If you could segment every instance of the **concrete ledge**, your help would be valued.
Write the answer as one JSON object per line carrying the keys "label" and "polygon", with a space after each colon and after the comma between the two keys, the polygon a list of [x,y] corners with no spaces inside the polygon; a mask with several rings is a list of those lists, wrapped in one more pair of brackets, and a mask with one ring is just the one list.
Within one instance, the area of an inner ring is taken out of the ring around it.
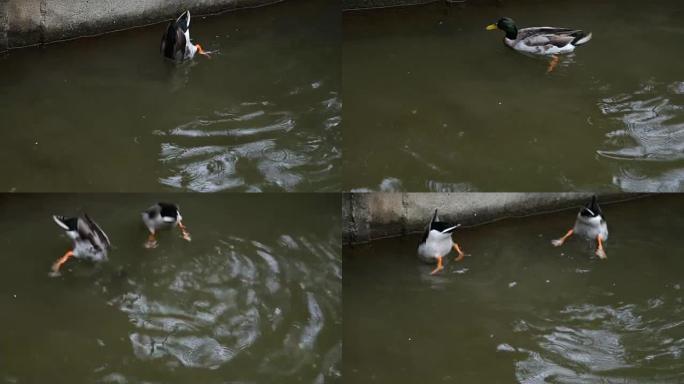
{"label": "concrete ledge", "polygon": [[342,6],[343,10],[347,11],[384,8],[409,6],[418,5],[422,5],[430,3],[440,3],[449,6],[465,7],[466,6],[476,5],[501,6],[501,0],[342,0]]}
{"label": "concrete ledge", "polygon": [[261,6],[276,3],[283,0],[111,0],[105,1],[77,0],[0,0],[0,51],[15,48],[99,34],[146,25],[172,19],[188,8],[196,16],[236,9]]}
{"label": "concrete ledge", "polygon": [[343,0],[342,6],[344,10],[356,10],[365,9],[384,8],[401,6],[418,5],[430,3],[438,1],[447,1],[445,0]]}
{"label": "concrete ledge", "polygon": [[[592,193],[355,193],[343,195],[343,244],[358,244],[381,238],[393,237],[422,232],[435,208],[439,209],[440,218],[446,221],[460,223],[464,226],[474,226],[506,218],[527,216],[568,209],[575,209],[582,205],[591,197]],[[599,195],[600,202],[604,204],[648,196],[644,194],[620,194]]]}
{"label": "concrete ledge", "polygon": [[8,40],[7,31],[9,23],[8,17],[7,6],[9,0],[0,0],[0,52],[6,50],[8,45]]}

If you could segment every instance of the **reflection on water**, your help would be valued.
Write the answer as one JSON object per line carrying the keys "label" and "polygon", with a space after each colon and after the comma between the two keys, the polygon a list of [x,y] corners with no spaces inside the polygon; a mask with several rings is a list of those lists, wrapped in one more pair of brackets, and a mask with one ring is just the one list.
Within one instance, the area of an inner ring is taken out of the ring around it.
{"label": "reflection on water", "polygon": [[[684,159],[684,81],[665,84],[651,80],[641,85],[639,89],[631,94],[620,94],[602,99],[598,106],[605,116],[621,121],[622,127],[606,134],[608,149],[598,150],[599,154],[620,163],[621,172],[614,178],[614,182],[624,190],[639,191],[678,191],[682,189],[684,167],[679,169]],[[671,164],[660,173],[644,172],[642,162],[661,162]]]}
{"label": "reflection on water", "polygon": [[513,219],[457,231],[454,236],[469,256],[456,263],[450,254],[443,273],[435,276],[429,275],[432,267],[419,262],[415,253],[419,235],[383,240],[344,248],[343,304],[345,313],[360,313],[364,316],[346,316],[344,324],[344,377],[353,382],[370,382],[399,384],[420,382],[555,383],[677,383],[684,379],[684,282],[681,272],[684,265],[679,255],[681,233],[684,223],[680,213],[684,203],[684,195],[666,195],[602,207],[610,223],[612,237],[606,244],[609,258],[601,261],[594,257],[591,243],[576,238],[559,249],[549,243],[574,221],[575,210],[521,219]]}

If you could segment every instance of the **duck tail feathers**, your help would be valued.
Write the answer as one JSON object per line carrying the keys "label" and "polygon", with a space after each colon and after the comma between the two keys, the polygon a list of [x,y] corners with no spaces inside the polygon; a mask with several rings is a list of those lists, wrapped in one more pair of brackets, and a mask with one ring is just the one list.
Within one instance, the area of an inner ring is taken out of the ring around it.
{"label": "duck tail feathers", "polygon": [[70,227],[66,224],[66,220],[67,220],[64,216],[54,215],[52,217],[55,223],[62,228],[67,231],[71,230],[70,229]]}
{"label": "duck tail feathers", "polygon": [[433,222],[439,221],[438,213],[438,209],[435,209],[430,224],[435,223]]}
{"label": "duck tail feathers", "polygon": [[591,40],[592,38],[592,33],[590,33],[586,34],[582,33],[573,41],[573,45],[578,46],[585,44]]}
{"label": "duck tail feathers", "polygon": [[190,21],[190,14],[189,10],[187,10],[182,14],[180,15],[176,21],[176,25],[178,26],[185,32],[189,29]]}

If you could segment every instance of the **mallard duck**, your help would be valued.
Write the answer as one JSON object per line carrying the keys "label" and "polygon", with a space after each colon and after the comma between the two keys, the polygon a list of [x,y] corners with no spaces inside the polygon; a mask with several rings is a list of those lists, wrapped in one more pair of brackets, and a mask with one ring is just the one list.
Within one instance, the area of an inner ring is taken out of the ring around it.
{"label": "mallard duck", "polygon": [[169,229],[177,226],[180,230],[184,240],[191,241],[190,235],[182,222],[182,217],[176,204],[158,202],[143,212],[142,217],[143,222],[150,232],[148,239],[145,245],[146,248],[153,248],[157,247],[156,234],[157,230]]}
{"label": "mallard duck", "polygon": [[96,262],[107,261],[107,253],[111,246],[110,240],[104,232],[86,213],[78,217],[68,217],[53,215],[53,219],[65,232],[68,237],[72,239],[74,248],[70,250],[53,264],[51,270],[51,275],[55,276],[59,275],[59,268],[72,257]]}
{"label": "mallard duck", "polygon": [[487,30],[501,30],[505,32],[504,43],[507,46],[517,51],[529,54],[538,55],[548,55],[553,57],[549,65],[548,72],[552,71],[558,63],[559,59],[556,55],[569,53],[574,51],[576,47],[580,46],[588,42],[592,38],[592,34],[576,29],[549,27],[533,27],[518,29],[513,19],[507,17],[503,17],[494,24],[491,24],[486,27]]}
{"label": "mallard duck", "polygon": [[192,44],[189,33],[190,17],[190,12],[186,11],[180,15],[176,21],[169,24],[166,33],[162,36],[161,45],[161,53],[167,58],[177,61],[181,61],[193,58],[196,53],[209,56],[203,49],[200,44]]}
{"label": "mallard duck", "polygon": [[437,263],[437,267],[430,273],[433,275],[443,269],[443,259],[453,248],[458,254],[455,260],[458,261],[463,260],[464,254],[458,244],[452,241],[452,234],[454,230],[460,226],[460,224],[453,225],[448,223],[439,221],[438,212],[436,208],[433,215],[425,231],[418,248],[418,254],[420,259],[424,262],[431,264]]}
{"label": "mallard duck", "polygon": [[573,228],[568,231],[564,236],[558,239],[552,240],[552,244],[557,247],[562,245],[568,238],[574,234],[593,240],[596,239],[597,243],[597,247],[595,253],[600,259],[607,259],[603,244],[608,238],[608,233],[607,222],[604,217],[595,195],[594,194],[591,201],[581,208],[578,214]]}

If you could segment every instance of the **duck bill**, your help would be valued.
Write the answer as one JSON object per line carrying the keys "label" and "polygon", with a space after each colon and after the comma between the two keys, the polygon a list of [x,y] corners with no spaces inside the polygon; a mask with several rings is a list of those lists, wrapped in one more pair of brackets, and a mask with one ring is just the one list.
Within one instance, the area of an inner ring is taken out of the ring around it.
{"label": "duck bill", "polygon": [[486,25],[486,30],[488,30],[489,31],[498,29],[497,25],[495,24],[491,24],[487,26]]}

